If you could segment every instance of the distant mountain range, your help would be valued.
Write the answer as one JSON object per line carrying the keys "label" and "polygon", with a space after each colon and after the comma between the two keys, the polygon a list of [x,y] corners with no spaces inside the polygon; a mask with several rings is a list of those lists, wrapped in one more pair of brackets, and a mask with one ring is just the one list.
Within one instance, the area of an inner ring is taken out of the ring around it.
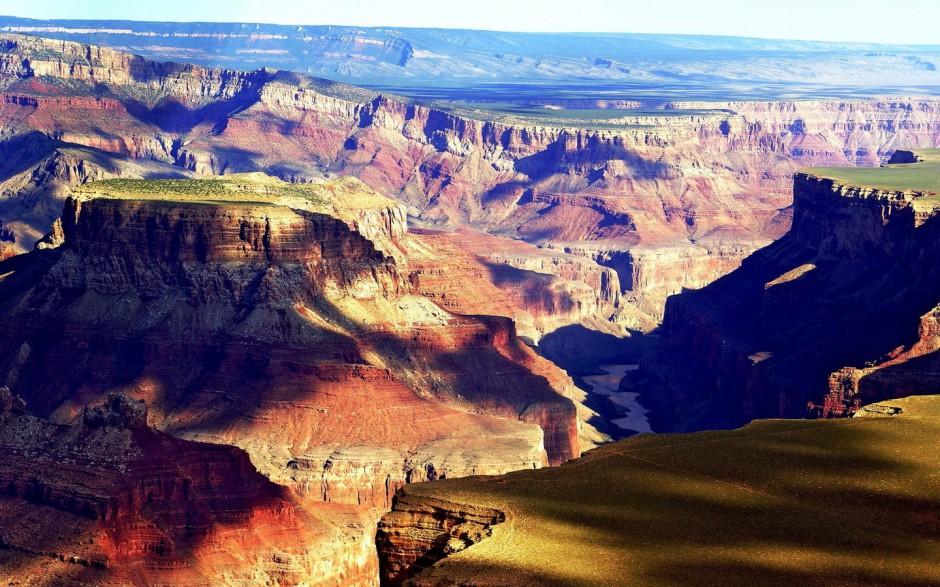
{"label": "distant mountain range", "polygon": [[[38,20],[0,16],[0,30],[109,46],[159,60],[172,60],[233,69],[278,68],[431,98],[481,98],[462,90],[509,83],[515,88],[550,82],[552,97],[583,97],[612,92],[644,96],[722,98],[870,95],[936,94],[940,86],[940,46],[888,45],[865,43],[837,43],[712,36],[588,33],[522,33],[445,29],[381,28],[223,23],[172,23],[101,20]],[[484,92],[482,98],[498,99],[517,96],[499,85],[496,94]]]}

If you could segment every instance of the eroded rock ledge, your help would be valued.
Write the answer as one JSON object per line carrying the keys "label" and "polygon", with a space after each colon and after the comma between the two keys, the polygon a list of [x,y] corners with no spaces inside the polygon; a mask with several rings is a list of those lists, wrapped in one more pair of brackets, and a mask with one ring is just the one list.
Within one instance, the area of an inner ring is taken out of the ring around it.
{"label": "eroded rock ledge", "polygon": [[[0,573],[15,578],[26,569],[46,567],[43,574],[51,584],[140,582],[173,584],[214,583],[225,581],[220,562],[224,560],[231,580],[265,577],[287,585],[303,582],[313,576],[311,561],[301,564],[277,564],[274,553],[304,558],[304,541],[324,538],[317,526],[295,516],[295,506],[289,493],[259,474],[244,451],[234,447],[183,441],[148,428],[145,404],[121,394],[111,394],[85,409],[81,420],[72,426],[55,425],[23,413],[25,403],[4,387],[0,388],[0,487]],[[201,553],[197,564],[190,556],[193,551]]]}
{"label": "eroded rock ledge", "polygon": [[506,514],[499,510],[433,498],[416,497],[400,492],[395,498],[391,512],[382,517],[377,530],[376,545],[380,553],[380,581],[383,586],[398,586],[448,555],[461,551],[490,536],[494,525],[502,523],[506,520]]}
{"label": "eroded rock ledge", "polygon": [[[324,585],[368,584],[377,574],[373,526],[398,489],[410,482],[539,468],[578,456],[590,413],[575,404],[571,379],[520,341],[511,317],[451,312],[431,301],[442,297],[433,282],[423,287],[416,266],[441,276],[448,267],[426,243],[408,233],[402,206],[349,179],[304,187],[261,176],[228,176],[219,180],[121,181],[89,184],[67,202],[65,215],[39,249],[1,262],[0,282],[0,382],[26,398],[30,413],[48,421],[41,425],[96,434],[144,435],[146,421],[171,441],[194,442],[236,452],[268,486],[288,493],[316,528],[302,537],[305,551],[272,555],[275,570],[258,579],[286,585],[320,573]],[[292,544],[287,521],[280,532],[264,530],[264,539]],[[267,556],[267,543],[245,542],[244,557]],[[204,557],[210,575],[229,564],[223,555]],[[226,479],[210,470],[212,491],[225,492]],[[143,560],[162,543],[140,540]],[[453,309],[487,312],[486,301]],[[82,511],[113,507],[94,498]],[[84,500],[57,496],[49,507]],[[481,292],[473,274],[467,273],[467,289]],[[185,455],[166,452],[185,465]],[[224,584],[211,578],[201,584]]]}
{"label": "eroded rock ledge", "polygon": [[[298,182],[351,174],[408,204],[426,226],[451,229],[462,225],[526,240],[550,250],[570,252],[617,273],[617,284],[608,277],[596,312],[577,308],[599,322],[614,316],[613,329],[650,330],[661,319],[665,297],[686,287],[699,287],[735,268],[746,255],[783,233],[790,221],[788,183],[798,166],[817,164],[879,164],[892,148],[936,144],[940,126],[940,108],[935,100],[662,103],[659,115],[626,116],[620,128],[579,129],[546,126],[540,121],[447,112],[362,89],[292,73],[263,70],[250,73],[152,61],[106,48],[5,33],[0,40],[0,119],[21,133],[2,142],[0,152],[12,158],[34,151],[37,157],[21,159],[23,172],[4,182],[3,219],[15,240],[0,247],[21,253],[46,232],[72,187],[93,179],[264,171]],[[593,268],[571,293],[587,302],[597,272]],[[676,116],[681,109],[710,111]]]}

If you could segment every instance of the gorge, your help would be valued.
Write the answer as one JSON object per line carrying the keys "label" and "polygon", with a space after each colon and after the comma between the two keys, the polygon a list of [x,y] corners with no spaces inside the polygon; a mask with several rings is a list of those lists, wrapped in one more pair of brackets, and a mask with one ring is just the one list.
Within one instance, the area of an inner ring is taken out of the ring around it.
{"label": "gorge", "polygon": [[[434,267],[418,236],[409,235],[402,206],[349,179],[303,187],[260,175],[231,176],[218,180],[112,180],[87,184],[68,199],[63,216],[38,250],[0,263],[1,380],[24,399],[30,413],[69,426],[107,393],[145,403],[150,411],[136,421],[182,439],[239,447],[271,487],[288,488],[299,517],[318,517],[321,536],[296,546],[331,563],[328,570],[303,558],[292,561],[286,582],[367,580],[375,563],[369,519],[387,508],[396,489],[406,482],[560,464],[602,438],[584,421],[591,413],[574,402],[581,396],[568,377],[519,341],[509,318],[453,314],[418,294],[419,274],[408,269],[412,260]],[[169,553],[164,564],[173,566],[178,580],[195,580],[201,569]],[[48,504],[71,514],[88,515],[68,496]],[[26,490],[12,494],[19,510],[32,494]],[[247,557],[259,556],[272,545],[247,546]],[[253,532],[250,525],[236,521],[229,533]],[[160,574],[142,570],[139,581],[159,581]],[[352,543],[338,558],[329,549]],[[212,490],[228,491],[221,476]],[[115,549],[129,548],[117,536]]]}
{"label": "gorge", "polygon": [[[876,169],[826,168],[805,170],[794,179],[794,223],[786,236],[748,258],[739,269],[701,289],[669,298],[660,347],[620,388],[640,390],[659,430],[704,430],[749,424],[737,430],[641,436],[600,447],[554,470],[404,487],[379,525],[377,541],[383,580],[392,585],[492,584],[510,580],[515,585],[649,584],[713,581],[735,584],[815,584],[930,583],[938,580],[932,557],[938,526],[932,470],[937,460],[937,446],[928,428],[938,426],[939,349],[936,221],[940,215],[940,150],[897,151],[888,166]],[[899,574],[889,551],[897,552],[905,570]],[[822,564],[836,555],[839,565]]]}
{"label": "gorge", "polygon": [[936,557],[936,397],[914,397],[938,392],[937,193],[940,99],[898,97],[773,100],[556,100],[545,110],[409,98],[276,69],[244,71],[153,61],[117,49],[3,31],[0,45],[0,449],[0,573],[24,584],[431,585],[670,583],[732,577],[738,584],[836,581],[930,583],[940,580],[929,561]]}
{"label": "gorge", "polygon": [[648,380],[637,385],[655,390],[648,405],[670,406],[659,413],[659,429],[703,429],[718,425],[735,426],[760,417],[800,417],[850,414],[863,404],[937,389],[935,354],[937,348],[936,309],[940,296],[937,285],[937,219],[936,150],[898,151],[891,160],[899,164],[874,170],[810,169],[794,178],[794,225],[783,238],[748,258],[742,267],[705,288],[675,296],[668,302],[659,351],[644,367]]}

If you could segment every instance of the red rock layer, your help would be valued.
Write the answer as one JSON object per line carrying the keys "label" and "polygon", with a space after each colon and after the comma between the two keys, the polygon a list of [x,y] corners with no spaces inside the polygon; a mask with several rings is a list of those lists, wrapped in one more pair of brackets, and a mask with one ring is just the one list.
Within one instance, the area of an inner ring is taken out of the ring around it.
{"label": "red rock layer", "polygon": [[[293,489],[306,508],[324,520],[323,538],[310,538],[310,557],[321,559],[326,584],[365,576],[375,563],[369,519],[388,507],[394,492],[406,482],[474,474],[490,474],[560,463],[581,453],[579,419],[570,378],[521,343],[509,318],[452,314],[418,295],[421,277],[410,273],[408,251],[421,248],[407,233],[397,206],[384,210],[343,209],[338,199],[334,216],[272,205],[125,200],[85,196],[68,201],[64,218],[39,250],[3,261],[0,302],[0,379],[29,399],[31,412],[64,424],[78,420],[86,403],[112,390],[143,399],[151,406],[151,424],[173,436],[241,447],[264,477]],[[327,188],[348,189],[348,181]]]}
{"label": "red rock layer", "polygon": [[230,584],[240,581],[267,580],[290,586],[321,579],[316,562],[308,558],[308,543],[340,538],[337,532],[302,510],[289,493],[257,472],[244,452],[234,447],[179,440],[147,427],[147,412],[143,404],[119,395],[107,396],[101,406],[86,409],[80,421],[71,426],[57,426],[24,414],[3,397],[13,397],[6,388],[0,388],[0,443],[5,457],[0,465],[0,483],[5,488],[0,500],[0,571],[9,578],[26,578],[35,572],[39,584]]}
{"label": "red rock layer", "polygon": [[[154,292],[177,279],[171,275],[179,265],[239,263],[260,268],[264,265],[285,264],[301,266],[306,274],[303,280],[295,280],[296,291],[269,292],[287,298],[308,298],[334,289],[359,298],[394,297],[408,293],[410,287],[392,259],[376,249],[375,243],[340,219],[327,215],[267,205],[220,205],[145,201],[110,200],[98,198],[91,203],[70,199],[63,214],[62,227],[65,249],[80,257],[114,265],[111,269],[98,265],[93,270],[96,288],[103,293],[118,293],[132,286]],[[260,285],[234,279],[223,283],[199,283],[200,276],[191,273],[189,289],[207,295],[222,295],[234,302],[247,293],[246,288]],[[156,274],[162,282],[152,282]]]}
{"label": "red rock layer", "polygon": [[[554,463],[578,454],[574,406],[555,392],[548,381],[525,365],[537,361],[517,340],[509,320],[452,316],[436,307],[408,296],[412,281],[401,274],[396,260],[377,250],[374,243],[337,218],[273,206],[213,205],[95,199],[70,203],[62,223],[64,245],[46,254],[56,259],[37,291],[27,284],[38,276],[26,276],[10,290],[41,303],[40,315],[28,320],[11,298],[4,316],[14,335],[3,346],[8,357],[30,348],[13,370],[37,400],[35,404],[42,414],[64,409],[60,403],[95,381],[158,381],[164,395],[154,409],[171,411],[186,395],[189,406],[210,400],[220,392],[240,403],[268,388],[272,394],[295,379],[308,381],[297,387],[312,391],[334,378],[351,383],[378,367],[392,386],[398,385],[417,407],[424,396],[542,425],[549,432],[544,445]],[[43,383],[48,357],[77,352],[97,366],[93,373],[73,372],[67,389],[60,386],[70,378],[63,373]],[[425,435],[431,440],[450,426],[419,431],[410,443]],[[95,343],[87,343],[89,320],[95,324]],[[384,304],[398,304],[383,320]],[[238,380],[224,374],[242,372],[248,379]],[[240,382],[245,389],[235,393],[227,390]],[[260,339],[267,349],[249,350]],[[134,354],[130,364],[114,358]],[[173,420],[189,418],[178,413]]]}

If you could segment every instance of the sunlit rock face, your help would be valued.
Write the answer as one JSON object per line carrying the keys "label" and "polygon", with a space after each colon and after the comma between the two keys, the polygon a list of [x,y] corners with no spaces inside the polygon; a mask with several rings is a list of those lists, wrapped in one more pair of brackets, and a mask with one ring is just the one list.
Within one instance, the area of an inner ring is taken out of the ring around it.
{"label": "sunlit rock face", "polygon": [[4,454],[0,474],[5,490],[0,498],[0,533],[5,547],[0,552],[0,573],[15,581],[42,577],[40,584],[233,584],[264,579],[290,585],[307,582],[328,570],[308,544],[321,543],[321,555],[331,549],[329,540],[344,540],[340,530],[313,515],[286,490],[258,473],[245,452],[235,447],[184,441],[148,428],[146,404],[120,394],[107,395],[84,411],[73,425],[58,425],[24,414],[25,402],[0,387],[0,443]]}
{"label": "sunlit rock face", "polygon": [[[39,250],[4,261],[0,282],[0,322],[7,334],[0,343],[0,380],[26,399],[30,413],[63,425],[111,422],[84,406],[107,393],[119,392],[149,405],[149,423],[161,431],[183,439],[240,447],[266,481],[286,489],[326,525],[308,543],[309,555],[330,561],[327,584],[344,584],[351,577],[375,581],[374,522],[400,486],[409,482],[536,468],[564,462],[602,438],[583,422],[595,415],[576,402],[580,396],[564,372],[538,356],[519,339],[510,317],[454,314],[431,301],[443,290],[421,285],[417,265],[439,273],[447,264],[407,231],[403,207],[352,179],[299,188],[272,178],[250,175],[227,178],[223,195],[194,195],[173,191],[173,182],[91,183],[67,201],[63,217]],[[493,287],[467,278],[467,288]],[[202,182],[182,182],[198,192]]]}
{"label": "sunlit rock face", "polygon": [[850,415],[862,404],[936,389],[938,337],[937,333],[938,279],[938,209],[934,195],[915,190],[868,187],[812,174],[798,174],[794,184],[794,219],[791,231],[774,244],[753,254],[739,269],[703,289],[674,296],[667,303],[661,350],[647,362],[635,385],[650,392],[650,402],[663,409],[659,429],[689,429],[740,424],[756,417],[793,417]]}

